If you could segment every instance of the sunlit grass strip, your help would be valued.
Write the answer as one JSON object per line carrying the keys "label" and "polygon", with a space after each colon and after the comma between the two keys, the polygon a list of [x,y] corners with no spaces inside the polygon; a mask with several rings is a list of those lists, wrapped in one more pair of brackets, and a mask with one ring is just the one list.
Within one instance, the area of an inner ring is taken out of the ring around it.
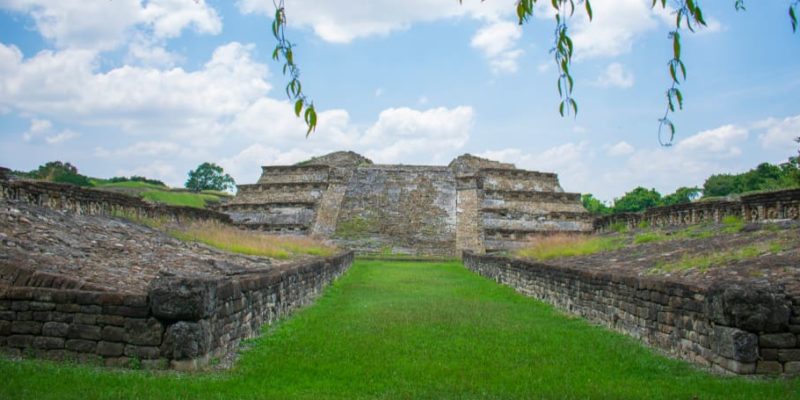
{"label": "sunlit grass strip", "polygon": [[666,262],[661,262],[648,271],[651,273],[668,273],[680,271],[697,270],[702,272],[706,272],[713,267],[723,267],[728,264],[754,258],[768,254],[776,254],[786,249],[786,245],[778,241],[753,244],[734,250],[730,250],[705,254],[693,255],[685,255],[680,259],[676,261]]}
{"label": "sunlit grass strip", "polygon": [[227,251],[243,254],[281,259],[285,259],[301,255],[328,256],[335,254],[336,248],[311,238],[296,236],[270,235],[258,232],[248,231],[225,225],[215,221],[194,222],[186,227],[174,228],[167,231],[170,235],[181,240],[198,242]]}
{"label": "sunlit grass strip", "polygon": [[194,207],[195,208],[204,208],[210,203],[219,202],[220,200],[219,196],[208,194],[185,192],[174,192],[158,190],[151,190],[142,193],[142,198],[151,201],[170,205]]}
{"label": "sunlit grass strip", "polygon": [[518,257],[542,260],[550,259],[560,257],[588,255],[605,251],[611,251],[624,247],[626,241],[620,238],[598,237],[592,237],[576,235],[560,234],[557,234],[548,236],[532,239],[529,245],[524,248],[518,250],[513,254]]}

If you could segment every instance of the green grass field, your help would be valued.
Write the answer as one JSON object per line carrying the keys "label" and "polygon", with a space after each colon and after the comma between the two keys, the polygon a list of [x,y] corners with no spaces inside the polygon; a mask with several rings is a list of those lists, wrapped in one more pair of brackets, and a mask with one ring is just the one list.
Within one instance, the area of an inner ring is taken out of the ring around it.
{"label": "green grass field", "polygon": [[191,399],[222,399],[427,398],[438,399],[505,398],[712,399],[777,399],[800,398],[800,380],[730,378],[711,375],[688,364],[662,357],[631,339],[556,312],[552,308],[467,271],[458,263],[429,263],[358,261],[348,273],[329,288],[316,304],[279,323],[259,339],[253,341],[232,370],[219,373],[186,374],[134,371],[115,371],[37,361],[0,361],[0,399],[186,398]]}

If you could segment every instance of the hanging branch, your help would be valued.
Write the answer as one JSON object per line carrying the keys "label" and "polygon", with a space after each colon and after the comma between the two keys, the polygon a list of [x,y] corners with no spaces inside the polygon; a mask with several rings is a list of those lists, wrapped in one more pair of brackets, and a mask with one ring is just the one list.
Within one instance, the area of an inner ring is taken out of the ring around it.
{"label": "hanging branch", "polygon": [[272,32],[277,41],[272,57],[276,61],[284,60],[283,73],[291,78],[285,89],[287,95],[294,103],[294,113],[299,117],[303,114],[304,120],[308,128],[306,135],[307,138],[315,129],[317,124],[317,114],[313,102],[309,100],[302,90],[302,85],[300,79],[300,71],[294,61],[293,52],[293,44],[285,38],[286,15],[284,5],[284,0],[279,0],[274,4],[276,9],[274,21],[272,25]]}

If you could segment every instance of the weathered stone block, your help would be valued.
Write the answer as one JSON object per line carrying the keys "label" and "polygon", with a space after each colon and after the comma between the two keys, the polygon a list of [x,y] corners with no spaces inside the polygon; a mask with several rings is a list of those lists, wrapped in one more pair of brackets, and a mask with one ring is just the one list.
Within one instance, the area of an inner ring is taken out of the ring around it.
{"label": "weathered stone block", "polygon": [[71,339],[65,341],[65,349],[75,351],[81,353],[95,353],[97,342],[93,341],[78,339]]}
{"label": "weathered stone block", "polygon": [[750,363],[756,361],[758,354],[758,337],[754,334],[734,328],[722,326],[715,326],[712,341],[712,350],[723,357],[737,361]]}
{"label": "weathered stone block", "polygon": [[125,317],[116,315],[97,315],[97,323],[99,324],[106,325],[123,326],[125,322]]}
{"label": "weathered stone block", "polygon": [[147,317],[149,312],[147,307],[140,307],[118,306],[103,306],[103,314],[110,315],[114,315],[126,317],[137,318],[142,318]]}
{"label": "weathered stone block", "polygon": [[780,362],[774,361],[757,361],[756,372],[758,374],[770,374],[768,375],[781,374],[783,371],[783,366]]}
{"label": "weathered stone block", "polygon": [[79,313],[73,315],[73,323],[78,324],[91,325],[95,325],[97,322],[97,316],[92,314],[87,314]]}
{"label": "weathered stone block", "polygon": [[111,358],[106,358],[103,362],[104,366],[111,368],[127,368],[131,366],[131,359],[127,357],[113,357]]}
{"label": "weathered stone block", "polygon": [[53,350],[49,350],[46,355],[46,359],[57,361],[68,361],[76,359],[76,354],[75,352],[63,349],[57,349]]}
{"label": "weathered stone block", "polygon": [[56,349],[63,349],[65,340],[62,338],[39,336],[40,337],[35,337],[32,344],[34,348],[51,350]]}
{"label": "weathered stone block", "polygon": [[216,302],[216,282],[182,278],[166,277],[160,277],[151,282],[148,292],[152,313],[156,318],[170,320],[181,320],[196,321],[208,317],[213,313]]}
{"label": "weathered stone block", "polygon": [[54,310],[56,305],[52,303],[40,302],[33,301],[28,303],[29,309],[32,311],[47,311]]}
{"label": "weathered stone block", "polygon": [[778,353],[778,357],[779,361],[786,362],[796,361],[800,361],[800,349],[781,349]]}
{"label": "weathered stone block", "polygon": [[15,319],[15,314],[17,314],[13,311],[0,311],[0,320],[2,320],[11,321]]}
{"label": "weathered stone block", "polygon": [[211,342],[210,328],[207,321],[191,322],[180,321],[168,327],[164,336],[164,340],[161,349],[162,354],[170,359],[181,360],[190,359],[205,355],[210,350]]}
{"label": "weathered stone block", "polygon": [[42,334],[46,336],[59,337],[67,337],[69,329],[69,325],[65,323],[57,322],[44,322],[42,330]]}
{"label": "weathered stone block", "polygon": [[28,321],[13,321],[11,324],[11,333],[22,334],[30,334],[37,335],[41,334],[42,326],[42,322]]}
{"label": "weathered stone block", "polygon": [[27,301],[13,301],[11,306],[11,310],[14,311],[29,311],[29,302]]}
{"label": "weathered stone block", "polygon": [[759,346],[769,348],[791,348],[795,347],[796,343],[796,338],[794,334],[790,333],[779,333],[775,334],[764,334],[760,335],[759,340]]}
{"label": "weathered stone block", "polygon": [[800,375],[800,362],[794,361],[790,362],[788,362],[784,364],[784,372],[788,375]]}
{"label": "weathered stone block", "polygon": [[114,357],[121,356],[123,353],[125,345],[121,343],[109,342],[105,341],[101,341],[97,344],[96,353],[105,357]]}
{"label": "weathered stone block", "polygon": [[99,326],[89,325],[75,324],[71,324],[68,329],[68,337],[76,339],[99,340],[101,339],[101,329]]}
{"label": "weathered stone block", "polygon": [[102,340],[116,342],[121,342],[125,341],[125,329],[121,327],[113,326],[106,326],[102,328],[101,336]]}
{"label": "weathered stone block", "polygon": [[7,336],[11,334],[11,323],[10,321],[0,320],[0,336]]}
{"label": "weathered stone block", "polygon": [[161,323],[153,317],[146,320],[142,319],[127,319],[125,322],[125,330],[126,332],[125,341],[134,345],[153,346],[159,346],[162,341],[162,336],[164,329]]}
{"label": "weathered stone block", "polygon": [[761,360],[770,361],[774,361],[778,360],[778,349],[760,348],[759,351],[759,355]]}
{"label": "weathered stone block", "polygon": [[124,355],[131,357],[135,357],[139,359],[157,359],[161,356],[161,351],[159,347],[143,346],[126,345],[124,351]]}
{"label": "weathered stone block", "polygon": [[7,346],[11,347],[20,348],[24,348],[31,347],[33,342],[34,336],[30,335],[12,335],[7,338]]}
{"label": "weathered stone block", "polygon": [[752,332],[777,332],[788,326],[790,314],[791,303],[786,297],[783,291],[778,288],[769,286],[760,286],[731,283],[720,283],[712,286],[706,299],[707,308],[710,318],[718,324],[740,328]]}

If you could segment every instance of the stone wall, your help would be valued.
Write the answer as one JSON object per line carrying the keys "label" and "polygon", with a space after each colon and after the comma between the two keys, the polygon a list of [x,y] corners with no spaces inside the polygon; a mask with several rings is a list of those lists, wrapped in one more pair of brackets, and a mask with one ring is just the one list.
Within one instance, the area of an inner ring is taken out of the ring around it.
{"label": "stone wall", "polygon": [[564,193],[555,174],[521,170],[512,165],[468,155],[459,156],[447,166],[374,165],[370,160],[351,152],[336,152],[292,166],[263,166],[261,179],[255,185],[240,185],[236,198],[217,209],[229,214],[235,222],[254,229],[276,232],[312,235],[332,239],[340,245],[365,253],[445,256],[453,257],[468,249],[480,252],[502,251],[522,246],[535,236],[561,232],[591,232],[592,219],[582,206],[579,194]]}
{"label": "stone wall", "polygon": [[315,299],[325,286],[348,269],[353,260],[353,252],[332,257],[299,263],[257,273],[208,279],[183,278],[164,276],[152,281],[146,294],[134,294],[70,289],[74,284],[69,277],[61,277],[5,266],[0,272],[12,285],[0,285],[0,349],[13,355],[29,355],[58,360],[97,361],[109,366],[142,366],[152,368],[196,369],[207,365],[215,358],[222,358],[236,349],[241,340],[257,336],[264,324],[269,324]]}
{"label": "stone wall", "polygon": [[784,219],[800,219],[800,189],[790,189],[784,190],[746,195],[734,200],[701,201],[670,206],[652,208],[640,213],[623,213],[606,216],[597,219],[594,224],[595,231],[602,232],[607,231],[614,227],[621,226],[629,228],[634,228],[642,224],[655,227],[660,227],[676,225],[686,225],[710,222],[718,223],[728,216],[738,217],[747,222],[753,222]]}
{"label": "stone wall", "polygon": [[800,299],[788,295],[781,286],[771,286],[765,283],[717,282],[707,286],[691,285],[652,276],[638,276],[561,267],[541,263],[494,256],[482,256],[467,252],[463,256],[465,266],[472,271],[514,288],[521,293],[549,303],[562,310],[631,336],[680,358],[724,372],[738,374],[775,374],[800,375]]}
{"label": "stone wall", "polygon": [[182,206],[172,206],[145,202],[139,198],[123,194],[79,187],[73,185],[40,181],[26,180],[11,180],[3,179],[0,175],[0,199],[18,200],[53,209],[67,211],[80,214],[123,215],[143,217],[165,217],[177,220],[214,220],[229,224],[231,220],[228,215],[214,211]]}

